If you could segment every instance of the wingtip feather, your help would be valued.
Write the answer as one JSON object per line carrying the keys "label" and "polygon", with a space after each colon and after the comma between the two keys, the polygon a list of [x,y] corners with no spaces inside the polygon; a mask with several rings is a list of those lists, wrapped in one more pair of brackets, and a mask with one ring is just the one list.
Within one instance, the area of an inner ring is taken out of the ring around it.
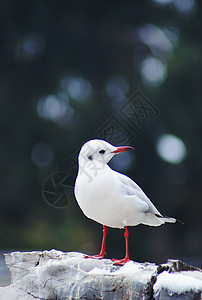
{"label": "wingtip feather", "polygon": [[176,221],[176,219],[171,217],[161,217],[161,218],[164,222],[171,223],[175,223]]}
{"label": "wingtip feather", "polygon": [[171,217],[165,216],[161,217],[163,216],[158,216],[157,214],[157,218],[158,217],[165,222],[170,223],[177,223],[175,222],[179,223],[184,224],[183,222],[177,219]]}

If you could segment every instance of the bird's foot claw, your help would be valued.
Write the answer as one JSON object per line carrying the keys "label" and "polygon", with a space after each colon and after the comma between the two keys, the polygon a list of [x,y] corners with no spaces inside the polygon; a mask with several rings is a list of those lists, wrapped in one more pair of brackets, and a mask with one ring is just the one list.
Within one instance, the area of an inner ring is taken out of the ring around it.
{"label": "bird's foot claw", "polygon": [[112,259],[112,261],[113,261],[115,265],[123,265],[129,261],[129,258],[125,257],[127,258],[121,259]]}
{"label": "bird's foot claw", "polygon": [[95,255],[89,256],[91,255],[85,255],[85,258],[100,259],[104,259],[104,254],[97,254],[99,255]]}

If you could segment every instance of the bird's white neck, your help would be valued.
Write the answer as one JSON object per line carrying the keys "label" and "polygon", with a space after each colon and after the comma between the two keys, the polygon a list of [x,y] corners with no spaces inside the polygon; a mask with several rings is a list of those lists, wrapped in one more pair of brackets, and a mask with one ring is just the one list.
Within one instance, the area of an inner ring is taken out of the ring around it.
{"label": "bird's white neck", "polygon": [[98,176],[104,171],[110,168],[107,164],[102,162],[96,161],[90,161],[88,162],[84,162],[79,164],[78,176],[83,176],[89,178],[87,179],[92,179],[97,176]]}

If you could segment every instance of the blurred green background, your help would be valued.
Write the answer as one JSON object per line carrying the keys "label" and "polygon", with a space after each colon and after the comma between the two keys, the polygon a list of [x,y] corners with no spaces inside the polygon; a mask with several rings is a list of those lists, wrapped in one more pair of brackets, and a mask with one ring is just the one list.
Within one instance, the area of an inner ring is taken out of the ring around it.
{"label": "blurred green background", "polygon": [[[65,251],[82,251],[86,253],[98,253],[102,235],[102,226],[86,218],[82,213],[75,200],[67,207],[59,209],[47,204],[43,196],[43,184],[50,174],[57,172],[68,173],[71,178],[72,186],[78,172],[71,160],[83,143],[96,136],[96,132],[103,126],[110,117],[116,116],[127,128],[127,123],[119,116],[120,109],[136,91],[140,91],[159,111],[158,117],[142,118],[141,132],[134,131],[134,138],[130,145],[135,147],[135,152],[121,155],[110,164],[115,169],[133,178],[142,188],[162,214],[172,216],[182,220],[185,224],[167,224],[158,228],[140,225],[130,229],[130,258],[139,261],[165,262],[168,258],[178,258],[202,268],[202,201],[201,197],[202,187],[202,103],[201,99],[202,91],[201,77],[202,69],[202,2],[192,0],[182,0],[86,1],[38,1],[8,0],[0,2],[0,92],[1,152],[0,185],[1,196],[0,205],[0,247],[3,251],[16,250],[58,249]],[[107,242],[108,257],[122,258],[125,252],[123,230],[110,229]]]}

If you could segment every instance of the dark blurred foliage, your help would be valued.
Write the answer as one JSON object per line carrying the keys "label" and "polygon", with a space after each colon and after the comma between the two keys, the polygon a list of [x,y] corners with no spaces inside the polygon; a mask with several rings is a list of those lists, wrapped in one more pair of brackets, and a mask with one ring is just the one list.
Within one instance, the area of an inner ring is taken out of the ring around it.
{"label": "dark blurred foliage", "polygon": [[[201,154],[202,144],[202,86],[201,82],[202,66],[202,5],[200,1],[182,0],[164,1],[160,4],[156,1],[137,0],[131,1],[38,1],[8,0],[0,2],[0,104],[1,140],[0,154],[1,158],[0,249],[48,249],[55,248],[67,251],[84,251],[89,253],[98,252],[102,233],[102,227],[84,216],[75,201],[65,209],[57,209],[47,205],[42,196],[43,181],[52,173],[59,171],[69,172],[75,180],[77,169],[71,166],[71,157],[75,154],[85,141],[95,137],[95,133],[119,108],[135,91],[140,90],[160,111],[158,118],[144,122],[142,130],[135,137],[133,144],[136,150],[132,155],[130,167],[122,170],[139,184],[162,213],[182,220],[185,224],[169,224],[156,228],[141,225],[130,229],[130,248],[131,258],[140,261],[162,262],[169,258],[179,258],[202,267],[202,215],[202,158]],[[157,152],[157,139],[167,133],[178,137],[183,141],[187,152],[181,163],[170,163],[161,159]],[[124,255],[123,230],[110,229],[107,244],[108,257],[120,257]],[[124,153],[120,157],[124,162]]]}

